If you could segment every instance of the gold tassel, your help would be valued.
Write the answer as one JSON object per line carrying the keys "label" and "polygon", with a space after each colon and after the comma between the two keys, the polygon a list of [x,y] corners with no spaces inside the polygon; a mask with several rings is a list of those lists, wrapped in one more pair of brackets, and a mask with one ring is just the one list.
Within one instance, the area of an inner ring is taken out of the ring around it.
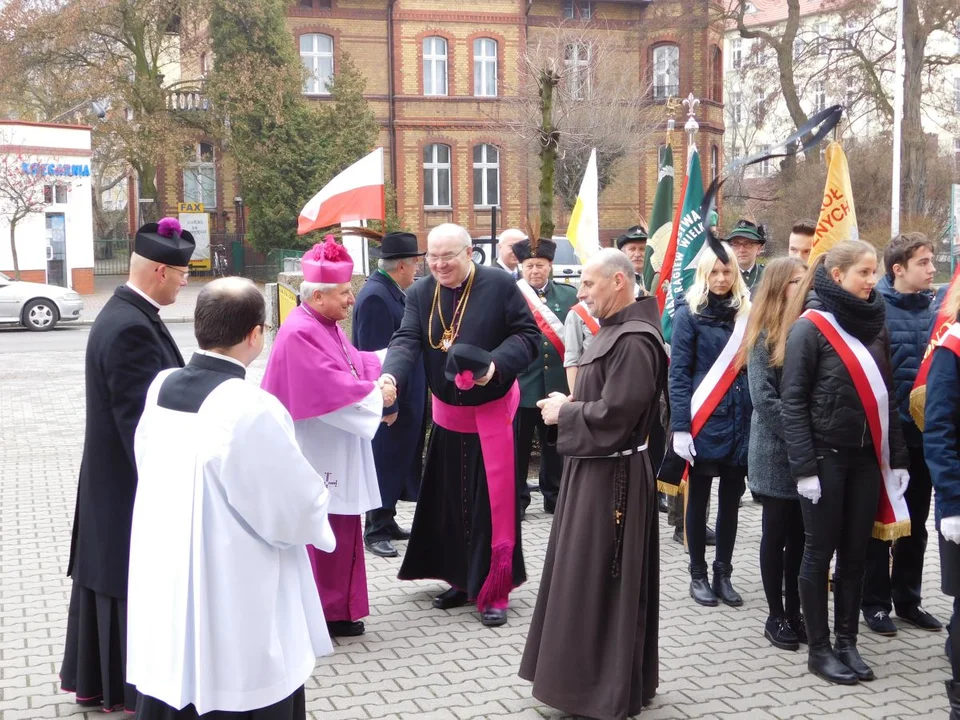
{"label": "gold tassel", "polygon": [[658,480],[657,483],[657,491],[672,497],[680,496],[684,491],[681,486],[672,484]]}
{"label": "gold tassel", "polygon": [[909,411],[916,425],[922,433],[925,429],[925,415],[926,385],[912,389],[909,398]]}
{"label": "gold tassel", "polygon": [[888,524],[877,521],[875,521],[872,533],[872,537],[885,541],[892,541],[900,538],[909,536],[911,533],[911,520],[904,520]]}

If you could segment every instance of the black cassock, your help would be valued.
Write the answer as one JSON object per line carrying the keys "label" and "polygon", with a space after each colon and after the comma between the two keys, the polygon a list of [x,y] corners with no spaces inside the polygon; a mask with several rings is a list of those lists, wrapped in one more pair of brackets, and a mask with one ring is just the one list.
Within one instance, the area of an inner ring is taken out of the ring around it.
{"label": "black cassock", "polygon": [[130,530],[137,480],[134,452],[134,434],[144,408],[147,389],[160,370],[184,366],[180,352],[154,306],[127,286],[121,286],[106,304],[92,326],[86,350],[85,367],[86,399],[86,428],[67,575],[73,579],[61,680],[63,690],[76,693],[78,702],[88,705],[101,705],[108,710],[120,705],[133,712],[137,693],[125,683],[126,607]]}
{"label": "black cassock", "polygon": [[[441,402],[457,406],[476,406],[505,397],[519,374],[527,368],[538,350],[539,330],[513,278],[499,269],[474,265],[476,273],[456,342],[473,345],[491,352],[497,373],[487,386],[461,391],[444,376],[447,354],[431,347],[427,335],[431,322],[433,343],[439,344],[443,332],[437,312],[430,314],[437,283],[431,276],[417,282],[408,290],[405,314],[400,329],[394,334],[383,371],[395,377],[402,388],[421,352],[430,390]],[[472,600],[478,595],[490,568],[492,529],[487,481],[478,435],[447,431],[433,423],[410,541],[399,574],[400,580],[439,579],[467,592]],[[526,581],[520,536],[519,506],[515,507],[515,539],[512,574],[514,587]],[[466,282],[457,289],[440,288],[440,307],[448,327],[466,287]]]}

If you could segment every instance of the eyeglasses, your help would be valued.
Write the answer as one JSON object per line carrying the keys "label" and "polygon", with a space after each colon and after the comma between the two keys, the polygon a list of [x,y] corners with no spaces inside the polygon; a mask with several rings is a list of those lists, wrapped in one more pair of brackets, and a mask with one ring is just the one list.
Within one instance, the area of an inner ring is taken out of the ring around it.
{"label": "eyeglasses", "polygon": [[[189,270],[182,270],[176,267],[168,265],[164,265],[167,269],[176,271],[176,272],[180,273],[183,278],[186,279],[190,277],[190,273]],[[156,269],[159,271],[159,267]]]}
{"label": "eyeglasses", "polygon": [[760,245],[760,243],[754,241],[744,240],[735,240],[730,242],[730,245],[735,248],[741,248],[748,247],[756,245]]}
{"label": "eyeglasses", "polygon": [[436,255],[428,253],[425,257],[426,261],[429,265],[435,265],[441,263],[448,263],[452,261],[467,249],[467,247],[465,247],[454,253],[446,253],[442,255]]}

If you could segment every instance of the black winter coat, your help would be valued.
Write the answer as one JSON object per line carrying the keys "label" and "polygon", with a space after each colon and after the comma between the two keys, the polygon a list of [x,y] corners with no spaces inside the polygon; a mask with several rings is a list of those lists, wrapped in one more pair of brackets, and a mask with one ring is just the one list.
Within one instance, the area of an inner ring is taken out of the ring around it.
{"label": "black winter coat", "polygon": [[[846,449],[873,448],[873,443],[863,407],[853,382],[840,357],[810,319],[800,318],[792,327],[788,336],[781,389],[781,413],[791,471],[794,480],[817,475],[817,448]],[[888,387],[891,468],[908,468],[908,458],[893,389],[888,332],[884,328],[873,340],[864,344],[878,365]],[[805,308],[829,311],[812,290],[808,295]]]}
{"label": "black winter coat", "polygon": [[184,366],[182,357],[172,337],[160,318],[157,309],[127,286],[120,286],[106,304],[92,326],[86,350],[85,371],[86,395],[86,428],[78,488],[68,572],[78,584],[97,593],[120,599],[126,599],[131,521],[137,482],[133,437],[143,411],[148,387],[161,370]]}
{"label": "black winter coat", "polygon": [[[694,392],[721,353],[734,329],[734,314],[711,294],[709,303],[694,315],[684,301],[678,304],[673,320],[669,377],[669,394],[671,406],[671,426],[674,432],[691,432],[691,401]],[[697,462],[702,460],[732,465],[747,466],[751,415],[753,411],[745,367],[737,376],[711,416],[694,439]]]}
{"label": "black winter coat", "polygon": [[909,397],[918,373],[930,337],[930,326],[936,313],[933,291],[904,294],[894,288],[885,275],[876,286],[886,303],[886,322],[890,337],[891,359],[896,396],[904,438],[909,447],[923,447],[923,437],[909,413]]}

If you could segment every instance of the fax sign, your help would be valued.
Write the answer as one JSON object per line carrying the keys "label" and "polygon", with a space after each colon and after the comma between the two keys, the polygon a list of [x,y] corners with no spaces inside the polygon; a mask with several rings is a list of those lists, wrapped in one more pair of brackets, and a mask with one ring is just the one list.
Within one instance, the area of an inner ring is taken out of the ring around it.
{"label": "fax sign", "polygon": [[201,213],[205,212],[203,203],[197,202],[190,203],[178,203],[178,213]]}

